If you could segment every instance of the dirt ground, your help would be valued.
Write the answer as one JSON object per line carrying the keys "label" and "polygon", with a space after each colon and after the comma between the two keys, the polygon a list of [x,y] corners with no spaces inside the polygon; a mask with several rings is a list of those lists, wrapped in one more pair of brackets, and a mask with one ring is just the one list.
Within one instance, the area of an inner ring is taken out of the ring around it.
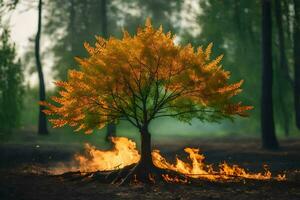
{"label": "dirt ground", "polygon": [[196,185],[188,185],[159,183],[152,185],[148,185],[136,184],[124,186],[118,186],[110,184],[104,184],[97,181],[84,181],[65,178],[65,176],[53,176],[45,174],[36,173],[32,173],[27,170],[31,168],[34,169],[34,166],[47,166],[55,163],[72,159],[73,154],[78,151],[78,146],[70,145],[60,145],[52,144],[39,146],[31,145],[1,144],[0,149],[0,199],[3,200],[9,199],[16,200],[22,199],[27,200],[41,199],[46,200],[51,199],[55,200],[64,199],[70,200],[77,199],[108,199],[110,200],[119,199],[202,199],[206,200],[227,199],[235,200],[252,199],[276,199],[287,200],[300,199],[300,140],[293,139],[281,141],[281,149],[278,151],[269,151],[261,150],[259,141],[255,139],[199,139],[187,140],[180,139],[175,142],[173,141],[160,140],[154,141],[154,148],[160,149],[165,156],[171,160],[177,155],[181,157],[186,157],[182,150],[184,146],[199,147],[206,157],[206,162],[211,163],[216,165],[225,160],[231,164],[238,164],[252,171],[263,171],[263,165],[267,164],[270,170],[274,175],[278,173],[286,173],[288,180],[283,182],[271,181],[254,181],[248,180],[235,183],[223,183],[201,182]]}

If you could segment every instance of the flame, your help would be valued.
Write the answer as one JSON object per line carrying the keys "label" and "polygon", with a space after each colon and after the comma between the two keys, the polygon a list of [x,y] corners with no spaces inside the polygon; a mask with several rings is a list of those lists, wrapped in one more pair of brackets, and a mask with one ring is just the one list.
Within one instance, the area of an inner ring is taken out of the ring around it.
{"label": "flame", "polygon": [[[162,176],[165,181],[179,183],[187,183],[187,177],[198,179],[203,179],[212,181],[227,180],[232,180],[236,178],[240,178],[262,180],[277,179],[275,180],[281,181],[286,180],[285,175],[278,175],[277,177],[273,177],[270,171],[265,168],[264,173],[250,173],[245,169],[236,165],[230,165],[225,162],[219,165],[218,169],[214,169],[213,165],[208,165],[204,163],[205,158],[203,154],[200,154],[199,149],[191,148],[185,148],[184,150],[188,155],[188,161],[185,162],[177,157],[175,164],[169,162],[161,155],[159,150],[152,150],[152,156],[153,162],[156,167],[177,172],[183,176],[181,177],[173,177],[168,174],[163,174]],[[135,142],[124,137],[115,137],[111,139],[114,145],[113,150],[99,150],[95,147],[89,144],[85,144],[85,154],[75,154],[75,162],[77,162],[78,166],[77,168],[72,165],[72,172],[76,169],[82,173],[100,171],[107,171],[119,169],[132,164],[137,163],[140,159],[140,155],[136,147],[136,143]],[[62,167],[51,172],[58,174],[58,172],[62,173],[67,171],[66,167],[63,171]]]}
{"label": "flame", "polygon": [[140,160],[140,156],[138,151],[136,147],[136,143],[129,139],[124,137],[116,137],[112,138],[113,149],[109,150],[100,150],[93,146],[87,143],[85,145],[85,150],[84,154],[75,154],[74,158],[75,159],[68,163],[59,163],[51,168],[46,170],[49,173],[55,175],[59,175],[63,174],[67,172],[79,172],[83,173],[101,171],[105,171],[116,170],[132,164],[136,163]]}
{"label": "flame", "polygon": [[[188,159],[191,162],[185,162],[177,157],[175,165],[170,163],[160,154],[159,150],[154,150],[152,153],[153,161],[156,166],[163,169],[167,169],[175,171],[192,178],[196,178],[205,179],[213,181],[221,180],[225,180],[237,178],[255,179],[260,180],[265,180],[272,179],[272,175],[270,171],[265,168],[265,173],[251,173],[237,165],[230,165],[225,162],[219,165],[219,170],[214,170],[212,165],[206,165],[204,162],[205,156],[199,153],[199,149],[191,148],[185,148],[184,151],[189,154]],[[285,175],[279,175],[275,178],[278,180],[285,180]],[[171,177],[169,176],[163,178],[167,181],[171,181]],[[174,183],[179,181],[174,178]],[[178,177],[175,178],[178,179]]]}
{"label": "flame", "polygon": [[111,139],[113,144],[114,144],[114,148],[111,150],[104,151],[96,149],[97,148],[89,144],[85,144],[85,149],[86,155],[81,155],[79,154],[75,155],[75,159],[79,164],[79,172],[88,172],[103,171],[116,170],[132,164],[136,163],[140,160],[140,156],[138,151],[136,147],[136,143],[129,139],[124,137],[116,137]]}

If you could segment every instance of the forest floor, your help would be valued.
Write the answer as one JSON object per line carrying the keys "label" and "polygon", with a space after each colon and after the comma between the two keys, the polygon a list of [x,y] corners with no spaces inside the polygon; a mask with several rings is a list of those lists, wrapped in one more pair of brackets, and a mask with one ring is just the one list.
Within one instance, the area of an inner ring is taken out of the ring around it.
{"label": "forest floor", "polygon": [[46,174],[36,173],[27,170],[31,168],[34,169],[34,166],[47,166],[58,162],[69,161],[78,150],[78,145],[68,144],[63,145],[59,144],[45,144],[38,146],[34,144],[22,144],[6,143],[0,144],[0,200],[10,199],[15,200],[38,200],[83,199],[87,200],[106,199],[112,200],[116,199],[179,199],[201,199],[206,200],[228,199],[232,200],[255,199],[274,199],[287,200],[300,199],[300,139],[281,140],[281,149],[277,151],[267,151],[260,149],[259,139],[247,139],[243,138],[231,139],[181,139],[175,140],[158,140],[154,141],[154,148],[160,149],[163,154],[171,160],[177,155],[181,157],[186,157],[182,150],[186,146],[199,147],[206,157],[206,162],[217,165],[223,161],[233,164],[238,164],[252,171],[263,171],[263,165],[267,164],[271,172],[275,175],[278,173],[286,173],[288,180],[280,182],[276,181],[243,181],[232,183],[221,183],[205,182],[194,185],[159,183],[152,185],[135,184],[122,186],[118,186],[111,184],[104,184],[98,181],[85,182],[87,181],[69,179],[62,176],[54,176]]}

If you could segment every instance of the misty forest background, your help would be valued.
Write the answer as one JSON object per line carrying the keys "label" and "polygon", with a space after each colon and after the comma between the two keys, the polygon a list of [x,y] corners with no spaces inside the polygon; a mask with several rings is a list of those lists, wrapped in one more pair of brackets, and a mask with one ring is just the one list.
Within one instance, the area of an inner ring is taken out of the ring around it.
{"label": "misty forest background", "polygon": [[[190,125],[168,118],[157,121],[150,127],[154,138],[160,138],[172,136],[183,137],[261,137],[261,123],[269,123],[268,120],[262,121],[261,114],[261,108],[272,103],[261,99],[263,89],[268,91],[269,87],[262,87],[262,74],[263,70],[262,55],[262,0],[174,0],[170,1],[152,0],[42,0],[40,31],[30,39],[30,45],[24,55],[18,56],[18,48],[10,38],[9,16],[20,5],[39,11],[38,1],[14,0],[0,0],[1,11],[0,16],[1,23],[0,30],[1,37],[0,46],[0,127],[1,142],[31,142],[28,133],[37,134],[39,119],[39,84],[33,85],[28,83],[29,77],[38,75],[37,49],[40,53],[41,67],[44,71],[44,63],[51,63],[52,74],[44,73],[44,77],[54,75],[55,80],[66,80],[68,69],[79,69],[74,59],[75,56],[83,57],[87,56],[82,44],[86,41],[93,44],[95,40],[94,36],[99,35],[107,38],[111,36],[121,38],[123,28],[134,34],[137,28],[144,25],[146,19],[149,15],[155,28],[162,24],[165,32],[170,31],[176,35],[178,44],[191,43],[194,47],[201,46],[205,47],[213,41],[213,56],[224,54],[223,67],[231,72],[233,82],[244,78],[243,92],[236,98],[248,105],[253,105],[255,109],[250,112],[250,118],[237,118],[234,123],[226,120],[219,124],[213,123],[204,123],[194,120]],[[266,71],[267,80],[273,80],[273,106],[276,136],[280,138],[299,136],[300,120],[299,63],[299,36],[299,18],[300,0],[271,0],[271,25],[266,28],[270,31],[273,71]],[[104,140],[106,130],[104,129],[92,135],[74,134],[70,128],[52,129],[48,125],[49,133],[47,137],[39,136],[38,141],[64,142],[68,140],[75,142],[87,141],[99,143]],[[117,126],[117,135],[124,135],[135,137],[136,130],[128,124],[124,123]],[[53,86],[46,85],[46,99],[57,92]],[[39,47],[39,39],[48,40],[47,48]],[[194,10],[195,4],[199,8]]]}

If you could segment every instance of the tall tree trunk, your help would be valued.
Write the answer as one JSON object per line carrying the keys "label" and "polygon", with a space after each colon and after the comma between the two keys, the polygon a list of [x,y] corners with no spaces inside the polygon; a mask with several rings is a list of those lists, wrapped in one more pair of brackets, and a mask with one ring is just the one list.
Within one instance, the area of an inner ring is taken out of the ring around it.
{"label": "tall tree trunk", "polygon": [[286,50],[285,46],[285,42],[283,29],[282,16],[281,1],[279,0],[275,0],[275,14],[278,31],[279,46],[280,60],[280,67],[284,75],[291,85],[293,85],[293,81],[289,74],[288,64],[286,55],[285,50]]}
{"label": "tall tree trunk", "polygon": [[291,16],[290,7],[290,0],[283,0],[282,13],[285,16],[287,25],[285,27],[285,31],[287,35],[288,42],[291,43],[292,43],[293,39],[292,38],[292,30],[289,28],[292,27],[293,20],[292,19],[293,17]]}
{"label": "tall tree trunk", "polygon": [[263,148],[270,149],[278,149],[278,144],[277,139],[275,133],[274,121],[273,110],[272,87],[273,76],[272,61],[272,31],[271,8],[271,0],[262,0],[262,65],[263,70],[262,73],[262,85],[261,108],[261,120],[262,142]]}
{"label": "tall tree trunk", "polygon": [[296,124],[298,129],[300,129],[300,4],[299,0],[294,0],[294,9],[295,13],[294,24],[294,50],[294,102],[295,106]]}
{"label": "tall tree trunk", "polygon": [[[285,42],[283,29],[282,16],[282,10],[281,1],[279,0],[275,0],[275,13],[277,28],[278,37],[279,45],[279,55],[280,65],[279,70],[276,70],[278,74],[278,81],[285,81],[278,84],[278,90],[279,96],[278,96],[282,114],[283,116],[283,123],[285,134],[287,137],[289,134],[289,115],[284,101],[285,93],[284,84],[286,81],[284,80],[288,80],[289,84],[288,86],[293,86],[293,82],[292,79],[289,74],[288,64],[286,55],[285,50]],[[283,76],[282,78],[280,77]]]}
{"label": "tall tree trunk", "polygon": [[287,110],[285,99],[285,97],[286,91],[285,93],[286,87],[286,79],[282,74],[282,69],[277,62],[275,65],[275,71],[277,82],[277,90],[276,95],[277,93],[278,104],[280,111],[280,115],[282,115],[280,119],[282,123],[285,136],[288,137],[289,135],[289,129],[290,119],[289,110]]}
{"label": "tall tree trunk", "polygon": [[[281,106],[281,110],[283,117],[283,127],[285,136],[288,137],[289,135],[289,127],[290,129],[289,125],[290,123],[289,118],[289,114],[287,110],[285,108],[284,96],[281,93],[279,96],[279,102]],[[285,89],[280,87],[282,86],[279,86],[278,90],[283,90]]]}
{"label": "tall tree trunk", "polygon": [[[108,37],[107,20],[107,4],[106,0],[101,0],[101,25],[102,37],[103,37],[107,39]],[[109,123],[107,127],[106,138],[107,141],[110,141],[110,138],[116,136],[116,125],[113,123]]]}
{"label": "tall tree trunk", "polygon": [[[39,82],[39,100],[41,101],[45,101],[45,86],[44,79],[41,62],[40,57],[40,44],[41,30],[42,18],[41,20],[42,14],[42,0],[39,0],[38,9],[38,25],[37,32],[35,40],[35,49],[36,65],[38,74]],[[38,134],[48,134],[47,123],[46,119],[46,115],[41,111],[45,109],[45,107],[40,105],[39,108],[39,115],[38,130]]]}

